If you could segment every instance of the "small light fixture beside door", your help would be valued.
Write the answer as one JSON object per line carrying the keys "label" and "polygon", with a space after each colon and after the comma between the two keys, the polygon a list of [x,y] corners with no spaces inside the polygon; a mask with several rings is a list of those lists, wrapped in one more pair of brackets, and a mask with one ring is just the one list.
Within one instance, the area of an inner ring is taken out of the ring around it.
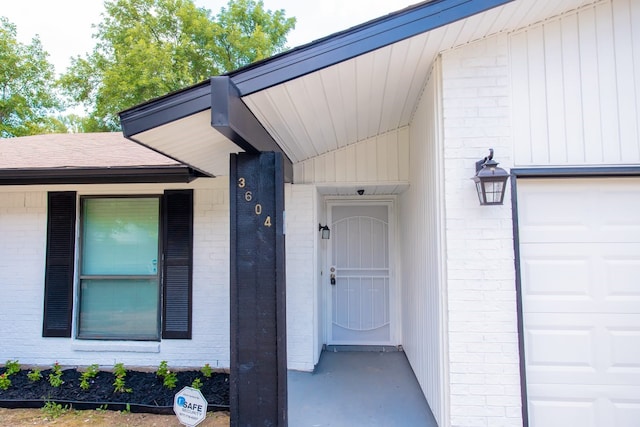
{"label": "small light fixture beside door", "polygon": [[476,188],[480,204],[483,205],[502,205],[505,193],[506,185],[509,175],[504,169],[497,167],[499,163],[493,160],[493,149],[490,149],[489,155],[483,159],[476,162],[476,175],[472,178],[476,184]]}
{"label": "small light fixture beside door", "polygon": [[323,240],[327,240],[330,239],[330,230],[328,226],[328,225],[321,226],[323,225],[319,224],[319,230],[321,233],[321,237]]}

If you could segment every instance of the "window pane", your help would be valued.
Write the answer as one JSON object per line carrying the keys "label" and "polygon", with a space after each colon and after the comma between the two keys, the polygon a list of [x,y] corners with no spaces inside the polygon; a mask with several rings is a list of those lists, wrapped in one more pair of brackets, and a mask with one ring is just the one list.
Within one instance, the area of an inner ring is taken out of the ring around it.
{"label": "window pane", "polygon": [[157,198],[98,198],[83,200],[83,216],[82,275],[140,275],[157,274],[159,201]]}
{"label": "window pane", "polygon": [[159,320],[158,311],[159,293],[157,280],[155,279],[139,280],[116,279],[110,280],[81,280],[81,310],[79,326],[79,338],[159,339]]}

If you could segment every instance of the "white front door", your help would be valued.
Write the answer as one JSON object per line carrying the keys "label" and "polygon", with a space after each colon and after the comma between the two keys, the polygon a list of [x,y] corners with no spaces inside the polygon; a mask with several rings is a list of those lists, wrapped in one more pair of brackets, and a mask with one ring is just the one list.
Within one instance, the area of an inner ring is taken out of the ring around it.
{"label": "white front door", "polygon": [[[326,286],[330,287],[330,304],[328,339],[329,344],[356,345],[387,345],[391,343],[389,235],[389,209],[387,205],[339,205],[330,207],[331,232],[329,262],[329,273]],[[331,280],[332,274],[335,280]]]}

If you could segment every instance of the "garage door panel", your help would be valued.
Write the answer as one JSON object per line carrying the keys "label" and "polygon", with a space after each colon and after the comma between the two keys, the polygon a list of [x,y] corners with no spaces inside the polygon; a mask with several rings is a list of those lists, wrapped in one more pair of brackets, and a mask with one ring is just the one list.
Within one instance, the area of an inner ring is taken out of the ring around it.
{"label": "garage door panel", "polygon": [[638,313],[640,305],[640,250],[640,243],[611,243],[594,245],[561,243],[521,244],[521,260],[522,296],[528,312],[565,312],[569,311],[587,313]]}
{"label": "garage door panel", "polygon": [[[534,386],[529,389],[529,418],[531,426],[556,427],[581,427],[585,426],[602,427],[638,427],[640,418],[640,404],[630,401],[621,396],[632,395],[638,395],[640,388],[636,387],[622,387],[599,389],[595,389],[587,387],[569,386],[559,390],[556,394],[550,397],[547,389],[539,386]],[[595,393],[596,397],[590,397]]]}
{"label": "garage door panel", "polygon": [[524,355],[530,427],[577,426],[620,427],[640,427],[640,178],[625,178],[519,180],[517,194],[520,277],[520,295],[522,302]]}
{"label": "garage door panel", "polygon": [[553,325],[528,325],[526,329],[526,356],[529,366],[533,371],[541,373],[548,372],[552,375],[559,371],[568,371],[572,375],[578,371],[590,374],[594,372],[594,351],[595,331],[590,328],[560,328]]}
{"label": "garage door panel", "polygon": [[[625,399],[617,400],[613,399],[611,403],[613,407],[612,409],[613,415],[611,419],[615,420],[615,427],[636,427],[639,425],[640,415],[640,404],[635,402],[630,402]],[[635,390],[631,392],[636,394],[636,396],[640,394],[640,390]]]}
{"label": "garage door panel", "polygon": [[621,298],[631,298],[640,303],[640,255],[636,255],[634,251],[638,248],[630,245],[625,245],[624,250],[628,251],[626,256],[623,255],[615,259],[611,258],[604,260],[605,276],[605,281],[607,284],[608,296],[612,298],[618,297]]}
{"label": "garage door panel", "polygon": [[591,427],[597,427],[597,402],[594,400],[579,400],[577,399],[565,400],[559,397],[551,400],[547,399],[538,399],[534,396],[529,396],[529,413],[531,424],[535,426],[556,427],[578,426]]}
{"label": "garage door panel", "polygon": [[[589,282],[590,268],[589,257],[585,256],[581,257],[577,256],[569,257],[559,254],[555,256],[542,248],[536,247],[525,247],[521,254],[521,273],[530,285],[526,288],[528,297],[575,297],[588,298],[591,293],[590,289],[584,285]],[[576,280],[566,280],[566,277],[572,277]]]}
{"label": "garage door panel", "polygon": [[519,189],[518,204],[519,235],[521,242],[627,242],[631,241],[640,242],[640,202],[640,187],[636,178],[605,179],[527,180],[525,192]]}
{"label": "garage door panel", "polygon": [[611,369],[618,370],[626,374],[631,374],[640,372],[640,355],[638,352],[640,349],[640,326],[632,329],[626,326],[622,328],[611,327],[606,331],[609,335],[609,339],[611,344]]}
{"label": "garage door panel", "polygon": [[608,314],[600,314],[585,316],[572,313],[528,313],[524,316],[525,342],[525,358],[527,362],[527,383],[532,384],[540,383],[557,384],[575,381],[585,384],[608,385],[614,384],[627,385],[640,385],[640,315]]}
{"label": "garage door panel", "polygon": [[[526,242],[571,241],[576,241],[576,238],[583,238],[590,228],[590,220],[582,217],[581,213],[585,207],[593,204],[589,199],[589,195],[575,194],[565,195],[553,186],[548,186],[546,182],[541,182],[540,187],[529,189],[525,194],[519,193],[518,198],[519,225],[520,241]],[[554,209],[539,209],[545,206],[554,206]]]}

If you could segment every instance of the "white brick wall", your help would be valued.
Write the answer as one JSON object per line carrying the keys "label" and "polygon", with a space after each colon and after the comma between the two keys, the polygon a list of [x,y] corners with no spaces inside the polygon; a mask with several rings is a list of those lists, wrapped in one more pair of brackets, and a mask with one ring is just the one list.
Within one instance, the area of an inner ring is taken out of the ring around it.
{"label": "white brick wall", "polygon": [[[228,368],[230,363],[229,342],[229,214],[228,178],[221,177],[213,179],[199,179],[188,185],[173,184],[169,186],[143,185],[56,187],[0,187],[0,289],[3,307],[0,311],[0,364],[9,359],[17,359],[23,364],[49,365],[55,361],[68,366],[99,364],[108,367],[119,361],[128,366],[157,366],[161,360],[167,360],[171,366],[198,367],[208,363],[213,367]],[[42,321],[47,211],[47,191],[77,191],[79,195],[108,194],[159,194],[166,188],[194,188],[193,340],[164,340],[160,342],[108,342],[42,337]],[[287,218],[287,299],[289,368],[301,370],[312,370],[316,361],[314,347],[318,332],[314,310],[316,302],[315,270],[316,262],[315,242],[317,231],[314,227],[317,198],[315,187],[310,185],[286,185]]]}
{"label": "white brick wall", "polygon": [[447,265],[450,403],[451,425],[457,427],[490,426],[522,426],[517,333],[515,279],[511,214],[509,190],[503,206],[480,207],[471,177],[475,174],[474,163],[489,153],[488,148],[494,148],[496,160],[507,170],[513,165],[510,111],[510,94],[507,36],[498,36],[447,52],[442,55]]}
{"label": "white brick wall", "polygon": [[287,345],[288,365],[289,369],[308,371],[313,370],[316,361],[314,347],[318,333],[317,318],[314,314],[314,308],[317,303],[316,298],[316,266],[317,222],[314,216],[316,211],[317,197],[315,186],[311,185],[296,185],[286,184],[285,189],[286,219],[287,329]]}
{"label": "white brick wall", "polygon": [[[161,360],[167,360],[170,365],[199,367],[207,363],[214,367],[229,367],[229,215],[228,180],[224,178],[200,179],[190,184],[173,184],[169,186],[143,185],[56,187],[0,187],[0,290],[4,307],[0,311],[0,364],[9,359],[19,359],[22,364],[49,365],[55,361],[70,366],[98,363],[107,367],[121,361],[128,366],[157,366]],[[190,188],[195,188],[194,242],[194,315],[192,340],[164,340],[160,342],[106,342],[42,337],[42,321],[46,235],[47,191],[75,190],[80,194],[147,194],[160,193],[166,188]]]}
{"label": "white brick wall", "polygon": [[15,352],[9,349],[19,349],[29,354],[38,353],[40,343],[33,340],[26,340],[25,337],[40,337],[42,332],[42,314],[44,274],[44,268],[35,268],[44,265],[46,238],[46,193],[35,191],[0,193],[0,290],[1,296],[0,327],[0,364],[12,357]]}

